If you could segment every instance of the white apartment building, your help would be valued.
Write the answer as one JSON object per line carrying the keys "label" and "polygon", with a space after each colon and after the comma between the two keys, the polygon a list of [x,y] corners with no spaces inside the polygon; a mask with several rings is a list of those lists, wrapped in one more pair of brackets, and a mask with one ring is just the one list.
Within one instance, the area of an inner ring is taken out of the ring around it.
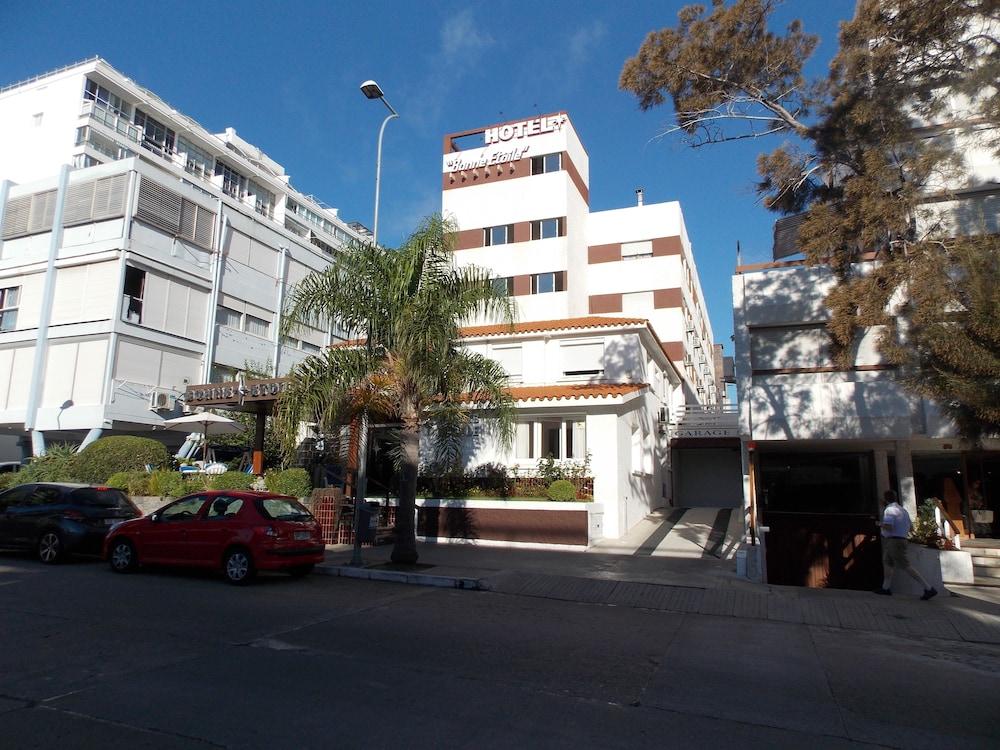
{"label": "white apartment building", "polygon": [[589,208],[589,158],[567,114],[563,112],[449,134],[444,139],[442,195],[442,214],[458,223],[457,261],[490,268],[517,302],[520,321],[539,321],[595,315],[648,319],[665,352],[679,370],[691,403],[716,404],[725,400],[725,392],[716,366],[712,332],[680,203],[644,204],[640,189],[636,206],[592,213]]}
{"label": "white apartment building", "polygon": [[337,211],[294,189],[282,166],[229,129],[214,135],[97,57],[0,89],[0,430],[22,442],[30,434],[35,455],[44,451],[45,440],[92,440],[105,433],[146,434],[179,411],[178,398],[189,384],[228,381],[249,362],[279,375],[332,341],[330,327],[321,322],[289,339],[278,336],[285,292],[307,275],[330,265],[339,245],[363,234],[338,217]]}
{"label": "white apartment building", "polygon": [[[881,578],[877,523],[883,491],[894,488],[912,516],[926,499],[937,498],[962,537],[1000,538],[1000,439],[984,439],[980,445],[968,444],[935,404],[904,389],[898,370],[881,356],[876,345],[880,330],[870,329],[857,340],[853,364],[845,370],[835,365],[828,346],[826,297],[837,281],[830,267],[806,265],[795,242],[795,216],[776,223],[774,262],[740,266],[732,280],[740,431],[746,452],[748,540],[765,542],[767,579],[772,583],[873,589]],[[925,213],[918,217],[918,234],[940,230],[944,236],[1000,231],[1000,164],[989,144],[994,136],[981,121],[968,120],[961,100],[956,98],[946,124],[924,127],[927,137],[953,137],[965,162],[958,172],[943,176],[935,185],[950,192],[929,195]],[[857,263],[855,273],[869,273],[879,261],[874,251]]]}

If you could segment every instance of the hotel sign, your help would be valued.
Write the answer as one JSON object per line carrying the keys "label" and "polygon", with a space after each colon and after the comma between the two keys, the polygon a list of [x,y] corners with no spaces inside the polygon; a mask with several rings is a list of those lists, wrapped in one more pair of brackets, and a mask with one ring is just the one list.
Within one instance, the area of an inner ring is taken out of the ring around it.
{"label": "hotel sign", "polygon": [[457,154],[452,158],[447,160],[445,164],[447,172],[452,172],[476,169],[520,160],[530,148],[526,145],[521,147],[482,153],[478,156],[462,158],[461,154]]}
{"label": "hotel sign", "polygon": [[203,405],[241,404],[248,402],[271,400],[276,400],[288,387],[288,378],[275,378],[271,379],[239,381],[191,386],[186,389],[184,397],[184,403],[190,406]]}
{"label": "hotel sign", "polygon": [[500,125],[488,128],[484,132],[485,144],[490,145],[531,136],[560,131],[567,119],[565,114],[557,114],[538,118]]}

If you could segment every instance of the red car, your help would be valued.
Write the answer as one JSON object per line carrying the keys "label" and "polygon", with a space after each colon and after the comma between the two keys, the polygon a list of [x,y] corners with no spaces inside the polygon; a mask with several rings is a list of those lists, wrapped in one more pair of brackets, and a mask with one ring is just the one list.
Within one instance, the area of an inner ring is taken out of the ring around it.
{"label": "red car", "polygon": [[308,574],[316,564],[323,561],[325,548],[320,524],[295,498],[260,492],[236,491],[206,491],[181,498],[145,517],[124,522],[114,527],[105,540],[104,555],[115,572],[128,572],[143,564],[177,565],[221,569],[229,582],[240,585],[249,582],[258,570],[284,570],[296,576]]}

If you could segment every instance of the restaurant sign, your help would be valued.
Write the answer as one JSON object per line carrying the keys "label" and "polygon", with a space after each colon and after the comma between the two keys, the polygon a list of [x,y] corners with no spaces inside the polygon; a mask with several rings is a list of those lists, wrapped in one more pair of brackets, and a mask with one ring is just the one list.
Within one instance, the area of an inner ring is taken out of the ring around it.
{"label": "restaurant sign", "polygon": [[276,400],[287,388],[289,382],[287,378],[274,378],[270,379],[235,381],[213,384],[187,386],[184,397],[184,403],[190,406],[201,405],[240,404],[257,401]]}

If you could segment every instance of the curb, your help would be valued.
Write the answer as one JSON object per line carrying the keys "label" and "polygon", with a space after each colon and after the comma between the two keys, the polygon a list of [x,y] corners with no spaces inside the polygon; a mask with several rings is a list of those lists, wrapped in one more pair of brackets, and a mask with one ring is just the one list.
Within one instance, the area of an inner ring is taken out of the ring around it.
{"label": "curb", "polygon": [[314,571],[315,574],[340,577],[444,588],[453,588],[467,590],[488,590],[484,580],[479,579],[414,573],[400,571],[380,570],[347,566],[317,566]]}

